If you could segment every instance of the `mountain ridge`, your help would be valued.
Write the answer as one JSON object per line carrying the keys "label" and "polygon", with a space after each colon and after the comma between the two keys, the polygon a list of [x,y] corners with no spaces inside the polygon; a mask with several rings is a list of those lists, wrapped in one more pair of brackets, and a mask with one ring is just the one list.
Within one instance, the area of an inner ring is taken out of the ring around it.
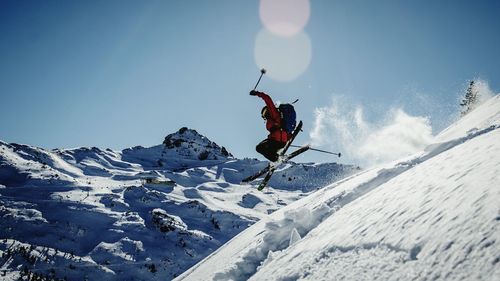
{"label": "mountain ridge", "polygon": [[27,145],[0,142],[0,247],[1,261],[0,272],[4,269],[6,281],[37,274],[56,278],[80,279],[83,275],[92,280],[121,280],[125,278],[157,280],[172,279],[228,241],[250,225],[317,188],[357,171],[358,167],[334,163],[312,164],[289,163],[278,171],[265,192],[258,192],[254,186],[240,183],[241,179],[262,169],[268,163],[254,159],[236,159],[225,149],[194,130],[183,127],[178,131],[165,137],[163,144],[150,147],[137,146],[119,151],[89,147],[47,150]]}

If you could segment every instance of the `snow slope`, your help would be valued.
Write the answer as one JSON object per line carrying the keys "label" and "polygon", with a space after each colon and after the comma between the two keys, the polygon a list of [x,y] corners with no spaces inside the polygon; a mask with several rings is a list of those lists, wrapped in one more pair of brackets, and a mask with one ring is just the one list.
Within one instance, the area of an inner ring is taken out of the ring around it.
{"label": "snow slope", "polygon": [[175,280],[398,280],[499,280],[500,270],[500,95],[492,98],[438,135],[434,143],[421,152],[405,159],[364,171],[332,184],[269,215],[239,234],[204,260],[187,271]]}
{"label": "snow slope", "polygon": [[74,280],[170,280],[195,264],[253,223],[310,192],[357,171],[356,167],[333,163],[317,164],[290,164],[278,171],[269,188],[262,192],[257,191],[253,185],[240,185],[240,180],[262,169],[268,163],[252,159],[236,159],[228,151],[191,129],[182,128],[177,132],[167,136],[161,145],[150,147],[138,146],[121,151],[103,150],[95,147],[87,148],[46,150],[26,145],[0,143],[0,280],[16,280],[20,277],[31,278],[35,276]]}

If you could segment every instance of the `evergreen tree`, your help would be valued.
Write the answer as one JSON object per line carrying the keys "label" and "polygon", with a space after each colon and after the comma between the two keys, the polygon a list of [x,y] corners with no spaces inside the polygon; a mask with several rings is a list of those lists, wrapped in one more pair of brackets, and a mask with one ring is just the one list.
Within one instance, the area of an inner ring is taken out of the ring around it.
{"label": "evergreen tree", "polygon": [[477,103],[478,99],[478,94],[477,90],[475,86],[475,81],[470,81],[470,82],[464,98],[460,104],[463,108],[461,115],[463,116],[470,112],[473,108],[474,109]]}

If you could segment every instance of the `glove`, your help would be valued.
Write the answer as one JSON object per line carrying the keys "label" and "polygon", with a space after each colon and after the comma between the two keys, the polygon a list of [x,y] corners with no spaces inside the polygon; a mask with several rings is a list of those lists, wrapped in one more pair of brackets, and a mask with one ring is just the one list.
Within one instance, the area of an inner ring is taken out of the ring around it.
{"label": "glove", "polygon": [[250,95],[255,96],[259,93],[259,92],[255,90],[251,90],[250,93]]}

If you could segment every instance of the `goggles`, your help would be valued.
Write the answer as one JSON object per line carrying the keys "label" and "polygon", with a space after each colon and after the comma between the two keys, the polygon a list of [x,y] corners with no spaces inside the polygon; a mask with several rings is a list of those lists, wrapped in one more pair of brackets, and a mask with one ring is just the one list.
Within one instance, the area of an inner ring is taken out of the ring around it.
{"label": "goggles", "polygon": [[263,119],[267,119],[268,111],[267,107],[264,107],[261,112],[261,116]]}

